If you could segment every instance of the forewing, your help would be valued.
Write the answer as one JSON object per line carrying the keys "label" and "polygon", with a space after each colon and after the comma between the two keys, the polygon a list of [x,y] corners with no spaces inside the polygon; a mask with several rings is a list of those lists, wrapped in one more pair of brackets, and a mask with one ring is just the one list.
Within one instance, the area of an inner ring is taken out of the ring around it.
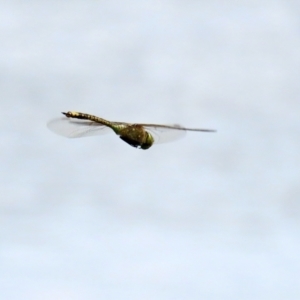
{"label": "forewing", "polygon": [[173,141],[181,138],[185,136],[187,131],[206,132],[213,132],[216,130],[204,129],[186,128],[179,125],[166,125],[146,124],[139,124],[141,125],[148,131],[152,134],[154,139],[154,143],[165,143]]}
{"label": "forewing", "polygon": [[168,126],[149,124],[145,124],[144,127],[153,137],[154,139],[154,143],[157,144],[170,142],[181,138],[185,136],[187,131],[183,130],[178,130],[177,126]]}
{"label": "forewing", "polygon": [[59,135],[70,138],[78,138],[92,136],[105,134],[110,132],[112,130],[108,127],[98,123],[85,120],[74,119],[63,117],[62,118],[58,118],[51,120],[47,123],[47,126],[50,130]]}

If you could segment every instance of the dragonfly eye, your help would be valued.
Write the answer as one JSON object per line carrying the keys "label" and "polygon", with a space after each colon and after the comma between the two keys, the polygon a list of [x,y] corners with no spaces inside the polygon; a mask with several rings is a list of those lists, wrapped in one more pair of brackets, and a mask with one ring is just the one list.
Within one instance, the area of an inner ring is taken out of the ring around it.
{"label": "dragonfly eye", "polygon": [[146,140],[141,146],[141,148],[145,150],[150,148],[153,144],[154,143],[154,139],[151,134],[146,131],[145,134],[146,132],[147,138],[146,136]]}

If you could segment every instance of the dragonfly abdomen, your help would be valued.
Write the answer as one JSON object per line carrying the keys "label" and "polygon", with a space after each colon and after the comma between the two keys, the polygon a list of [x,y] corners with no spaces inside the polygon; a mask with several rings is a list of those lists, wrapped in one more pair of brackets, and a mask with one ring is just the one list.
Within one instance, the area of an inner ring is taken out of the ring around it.
{"label": "dragonfly abdomen", "polygon": [[75,112],[69,111],[66,113],[62,112],[66,117],[70,118],[74,118],[79,119],[88,120],[105,125],[109,127],[113,127],[112,126],[111,122],[108,121],[102,118],[92,115],[84,113],[79,112]]}

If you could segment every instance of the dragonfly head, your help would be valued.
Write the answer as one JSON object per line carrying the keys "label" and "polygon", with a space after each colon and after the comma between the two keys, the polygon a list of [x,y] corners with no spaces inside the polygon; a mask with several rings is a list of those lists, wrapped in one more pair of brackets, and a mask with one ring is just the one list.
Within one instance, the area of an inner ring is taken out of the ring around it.
{"label": "dragonfly head", "polygon": [[154,141],[154,139],[152,135],[146,131],[145,130],[146,136],[146,138],[144,142],[140,145],[141,149],[145,149],[144,150],[148,149],[153,145]]}

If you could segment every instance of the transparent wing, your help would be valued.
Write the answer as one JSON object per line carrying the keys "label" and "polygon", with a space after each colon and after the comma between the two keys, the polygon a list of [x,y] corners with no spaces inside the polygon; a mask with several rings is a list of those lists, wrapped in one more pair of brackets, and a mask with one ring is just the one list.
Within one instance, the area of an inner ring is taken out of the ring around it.
{"label": "transparent wing", "polygon": [[63,117],[62,118],[58,118],[51,120],[47,123],[47,126],[50,130],[59,135],[70,138],[76,138],[100,135],[108,133],[113,131],[108,127],[103,125],[95,122],[84,120],[74,119]]}
{"label": "transparent wing", "polygon": [[215,132],[215,130],[207,129],[186,128],[179,125],[169,125],[171,126],[166,125],[146,124],[139,124],[141,125],[148,131],[153,135],[154,141],[157,144],[170,142],[181,138],[185,136],[187,131],[202,132]]}

